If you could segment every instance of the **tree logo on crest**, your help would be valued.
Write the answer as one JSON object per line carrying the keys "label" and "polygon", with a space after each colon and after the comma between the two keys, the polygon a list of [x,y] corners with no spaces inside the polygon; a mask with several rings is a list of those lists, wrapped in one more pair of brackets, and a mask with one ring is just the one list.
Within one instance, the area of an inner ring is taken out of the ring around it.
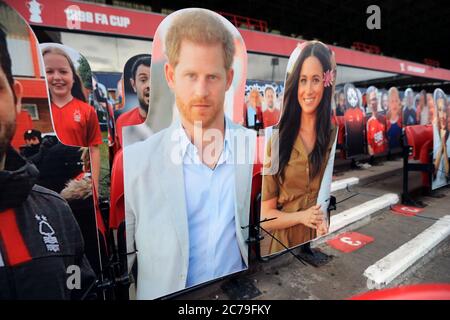
{"label": "tree logo on crest", "polygon": [[48,221],[46,216],[42,215],[37,215],[36,213],[35,217],[36,219],[39,223],[39,232],[43,237],[43,241],[46,246],[47,250],[48,251],[55,252],[59,252],[60,250],[58,239],[54,236],[55,232],[53,228]]}
{"label": "tree logo on crest", "polygon": [[30,16],[29,21],[35,23],[43,23],[41,16],[43,5],[41,4],[36,0],[32,0],[26,3],[26,4],[29,10]]}

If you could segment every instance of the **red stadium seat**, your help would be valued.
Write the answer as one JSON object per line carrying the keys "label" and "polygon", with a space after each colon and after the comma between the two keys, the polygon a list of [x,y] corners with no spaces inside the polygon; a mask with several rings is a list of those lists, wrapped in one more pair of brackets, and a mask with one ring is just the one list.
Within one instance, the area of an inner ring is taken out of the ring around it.
{"label": "red stadium seat", "polygon": [[[412,147],[412,153],[410,157],[415,160],[419,160],[420,163],[425,164],[430,163],[430,159],[429,154],[432,150],[433,146],[433,130],[432,125],[414,125],[412,126],[406,126],[405,132],[407,139],[408,145]],[[425,188],[430,186],[429,172],[422,172],[422,184]]]}
{"label": "red stadium seat", "polygon": [[419,161],[422,148],[426,142],[433,140],[433,130],[432,125],[413,125],[411,126],[406,126],[405,131],[408,145],[412,147],[412,151],[411,158]]}
{"label": "red stadium seat", "polygon": [[[422,175],[422,186],[429,189],[430,185],[430,175],[433,170],[433,166],[431,162],[430,154],[433,148],[433,130],[432,125],[413,125],[405,127],[405,137],[406,143],[404,143],[403,158],[403,182],[402,203],[407,205],[424,206],[414,200],[413,200],[409,194],[408,187],[409,182],[408,173],[410,171],[420,171]],[[409,163],[410,159],[416,160],[420,163]]]}

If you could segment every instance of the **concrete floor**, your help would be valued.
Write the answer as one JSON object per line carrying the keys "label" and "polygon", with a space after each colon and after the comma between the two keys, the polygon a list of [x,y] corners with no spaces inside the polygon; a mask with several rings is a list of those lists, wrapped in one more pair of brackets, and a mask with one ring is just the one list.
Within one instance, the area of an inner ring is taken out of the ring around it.
{"label": "concrete floor", "polygon": [[[450,213],[450,188],[446,187],[437,192],[445,196],[441,198],[423,197],[419,198],[427,205],[419,217],[408,217],[394,214],[389,208],[378,211],[368,219],[351,227],[352,230],[375,238],[373,242],[358,250],[351,253],[343,253],[324,243],[318,245],[318,249],[332,257],[331,261],[318,268],[303,264],[288,253],[268,262],[261,262],[253,259],[249,270],[221,281],[217,281],[203,288],[179,295],[179,299],[326,299],[344,299],[368,291],[367,280],[363,275],[365,269],[416,236],[434,223],[436,219]],[[382,166],[374,166],[368,169],[354,170],[340,169],[335,176],[337,180],[357,176],[361,182],[349,190],[342,190],[334,193],[338,202],[356,193],[357,195],[338,204],[337,209],[331,213],[336,214],[387,193],[396,193],[400,195],[402,190],[402,160],[384,162]],[[450,240],[448,238],[389,285],[393,286],[423,283],[450,283]],[[410,173],[410,190],[412,194],[421,184],[420,173]]]}

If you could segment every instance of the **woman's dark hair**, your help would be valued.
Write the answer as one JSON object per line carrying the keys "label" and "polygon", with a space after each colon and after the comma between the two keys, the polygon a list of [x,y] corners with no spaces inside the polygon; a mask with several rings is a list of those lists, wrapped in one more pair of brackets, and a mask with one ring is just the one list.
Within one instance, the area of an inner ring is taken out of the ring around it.
{"label": "woman's dark hair", "polygon": [[[312,41],[303,48],[295,64],[286,81],[286,87],[283,102],[283,113],[279,123],[276,127],[279,131],[279,163],[278,178],[284,179],[284,170],[290,158],[292,150],[301,126],[301,117],[302,109],[298,100],[298,90],[300,74],[304,61],[311,56],[316,57],[320,62],[325,72],[332,69],[331,61],[332,51],[323,43],[316,41]],[[324,87],[323,96],[317,108],[316,121],[316,140],[315,145],[308,157],[311,164],[310,173],[310,178],[314,178],[320,171],[330,141],[331,121],[331,103],[333,86]]]}
{"label": "woman's dark hair", "polygon": [[[84,101],[82,102],[87,102],[86,98],[82,90],[83,85],[80,77],[77,72],[71,59],[67,53],[64,50],[57,47],[50,46],[43,49],[42,54],[43,57],[47,54],[51,53],[60,55],[66,58],[67,61],[73,74],[73,78],[74,82],[71,91],[71,95],[79,100]],[[50,98],[52,99],[51,95],[50,93]]]}

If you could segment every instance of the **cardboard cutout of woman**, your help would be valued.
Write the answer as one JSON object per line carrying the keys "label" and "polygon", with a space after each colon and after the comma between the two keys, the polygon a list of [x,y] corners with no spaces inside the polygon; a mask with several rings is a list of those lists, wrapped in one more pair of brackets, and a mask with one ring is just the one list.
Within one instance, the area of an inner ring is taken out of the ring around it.
{"label": "cardboard cutout of woman", "polygon": [[401,103],[399,92],[396,87],[391,87],[388,91],[388,111],[386,115],[387,131],[387,136],[389,144],[389,149],[392,153],[400,149],[400,139],[402,131]]}
{"label": "cardboard cutout of woman", "polygon": [[433,96],[434,100],[434,104],[436,107],[436,113],[433,122],[433,157],[434,171],[432,183],[432,188],[433,190],[446,185],[448,183],[450,170],[448,158],[449,152],[448,145],[449,147],[449,137],[448,122],[447,118],[448,114],[447,99],[446,95],[442,89],[436,89]]}
{"label": "cardboard cutout of woman", "polygon": [[[171,294],[244,270],[248,268],[248,228],[243,228],[249,224],[250,195],[256,134],[253,130],[245,129],[232,121],[227,110],[235,110],[234,105],[228,107],[226,103],[236,103],[242,108],[244,101],[245,72],[247,61],[245,45],[237,29],[226,19],[214,12],[203,9],[184,9],[175,12],[165,18],[157,29],[152,48],[150,104],[147,120],[143,125],[124,127],[124,173],[127,251],[129,255],[129,269],[137,261],[136,299],[152,299]],[[142,141],[127,145],[127,135],[133,133],[130,129],[141,126],[149,127],[153,133]]]}
{"label": "cardboard cutout of woman", "polygon": [[345,120],[346,140],[345,138],[346,148],[346,152],[347,158],[350,158],[364,154],[364,147],[365,141],[364,134],[365,116],[361,104],[360,95],[357,88],[352,84],[347,84],[344,86],[345,102],[345,108],[346,108],[344,116]]}
{"label": "cardboard cutout of woman", "polygon": [[303,44],[295,49],[289,60],[281,118],[267,142],[262,188],[261,227],[272,235],[266,242],[261,243],[261,255],[269,255],[300,245],[328,232],[327,212],[337,134],[337,129],[331,124],[331,100],[333,96],[335,73],[331,50],[323,42],[311,41]]}

